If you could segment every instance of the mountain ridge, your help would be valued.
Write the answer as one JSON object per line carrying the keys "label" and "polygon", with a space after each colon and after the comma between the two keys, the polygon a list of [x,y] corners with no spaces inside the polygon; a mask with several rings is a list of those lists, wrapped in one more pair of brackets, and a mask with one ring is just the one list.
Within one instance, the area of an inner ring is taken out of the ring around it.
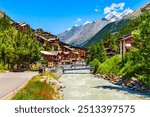
{"label": "mountain ridge", "polygon": [[[134,12],[129,8],[126,9],[120,13],[113,12],[112,14],[108,14],[105,18],[99,19],[97,21],[87,22],[85,24],[78,26],[74,26],[68,30],[67,30],[64,32],[57,35],[60,39],[62,41],[69,44],[76,46],[81,46],[89,40],[107,25],[112,22],[118,21],[122,19],[124,16],[128,15],[132,12]],[[75,29],[78,27],[80,27],[80,29],[78,30]]]}
{"label": "mountain ridge", "polygon": [[78,26],[74,26],[69,30],[66,31],[62,33],[57,35],[60,39],[62,41],[66,43],[75,45],[79,45],[84,42],[91,38],[93,36],[100,30],[110,22],[104,19],[98,19],[97,21],[89,22],[86,23],[82,25]]}
{"label": "mountain ridge", "polygon": [[[128,8],[124,10],[121,12],[113,12],[109,14],[104,18],[100,19],[107,22],[106,24],[99,29],[100,30],[96,32],[96,33],[92,35],[93,34],[90,34],[89,35],[90,31],[95,29],[90,28],[91,30],[89,31],[88,32],[86,31],[84,33],[84,29],[83,27],[85,26],[81,25],[82,26],[78,33],[82,30],[83,33],[79,33],[82,34],[89,34],[88,36],[88,38],[85,38],[84,36],[74,33],[74,35],[69,34],[72,36],[70,37],[72,38],[65,38],[65,37],[62,32],[60,37],[58,34],[58,37],[63,41],[66,43],[76,46],[84,47],[88,47],[92,44],[97,42],[98,41],[105,36],[103,35],[105,34],[112,33],[116,31],[126,23],[127,23],[133,20],[137,17],[141,15],[144,10],[145,9],[146,9],[150,10],[150,3],[147,3],[147,4],[141,7],[134,11],[132,9]],[[95,22],[97,21],[93,21],[92,23]],[[89,26],[90,24],[90,23],[88,24]],[[89,29],[85,29],[87,30]],[[69,31],[67,32],[69,33]],[[83,38],[80,38],[81,37]],[[62,39],[63,37],[63,40]]]}
{"label": "mountain ridge", "polygon": [[117,32],[121,27],[133,20],[141,15],[145,9],[148,10],[150,10],[150,3],[149,3],[145,5],[144,6],[139,8],[139,9],[136,10],[132,13],[128,15],[123,17],[122,20],[116,21],[111,23],[107,25],[95,35],[89,40],[80,46],[85,47],[86,47],[86,48],[95,43],[101,41],[99,40],[105,37],[103,36],[106,36],[108,34]]}

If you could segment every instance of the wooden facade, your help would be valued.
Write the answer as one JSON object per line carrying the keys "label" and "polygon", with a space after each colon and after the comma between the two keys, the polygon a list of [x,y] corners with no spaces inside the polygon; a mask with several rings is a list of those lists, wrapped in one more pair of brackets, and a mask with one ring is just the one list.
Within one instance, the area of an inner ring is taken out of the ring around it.
{"label": "wooden facade", "polygon": [[15,28],[16,27],[17,30],[26,31],[28,30],[30,26],[27,24],[23,22],[15,22],[12,24]]}
{"label": "wooden facade", "polygon": [[118,40],[120,40],[120,55],[122,60],[123,60],[123,56],[126,52],[130,51],[133,47],[134,40],[131,34],[127,35],[126,35]]}
{"label": "wooden facade", "polygon": [[[47,52],[48,51],[41,51],[41,52],[43,59],[48,61],[48,66],[51,67],[58,65],[67,64],[75,64],[76,61],[80,59],[84,59],[86,56],[86,49],[75,47],[69,45],[65,43],[60,41],[57,36],[54,35],[49,32],[46,32],[42,29],[40,28],[36,30],[31,29],[33,30],[35,34],[34,35],[38,42],[39,41],[42,45],[44,47],[45,47],[47,42],[49,43],[50,47],[49,47],[51,51]],[[17,30],[26,31],[27,31],[28,27],[29,29],[30,27],[29,25],[22,22],[18,22],[17,24],[16,22],[12,24],[14,25],[12,26],[15,26]]]}
{"label": "wooden facade", "polygon": [[117,54],[117,50],[116,52],[115,50],[110,48],[110,41],[106,41],[108,42],[104,43],[104,47],[106,52],[107,57],[112,57],[116,55]]}
{"label": "wooden facade", "polygon": [[77,60],[82,59],[84,59],[86,56],[86,49],[75,47],[69,45],[60,41],[57,36],[53,35],[49,34],[51,33],[45,32],[41,29],[37,29],[39,30],[36,30],[35,35],[36,39],[41,43],[42,43],[43,46],[45,46],[45,43],[43,42],[47,41],[49,42],[51,50],[50,52],[43,52],[42,54],[43,58],[49,62],[49,67],[52,67],[56,65],[74,64],[75,64]]}

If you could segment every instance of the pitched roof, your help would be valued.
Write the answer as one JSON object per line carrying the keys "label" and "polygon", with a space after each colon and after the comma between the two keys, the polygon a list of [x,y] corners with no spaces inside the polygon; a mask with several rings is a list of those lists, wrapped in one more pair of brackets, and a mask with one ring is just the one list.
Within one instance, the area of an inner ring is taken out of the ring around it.
{"label": "pitched roof", "polygon": [[68,46],[63,46],[66,48],[72,51],[74,50],[74,49]]}
{"label": "pitched roof", "polygon": [[71,52],[78,55],[80,53],[78,52]]}
{"label": "pitched roof", "polygon": [[19,22],[16,24],[18,24],[23,27],[24,26],[29,25],[23,22]]}
{"label": "pitched roof", "polygon": [[46,38],[35,33],[35,36],[40,38],[44,40],[48,40]]}
{"label": "pitched roof", "polygon": [[67,55],[71,52],[62,52]]}
{"label": "pitched roof", "polygon": [[125,40],[133,38],[131,34],[129,34],[124,36],[120,38],[118,39],[120,40]]}
{"label": "pitched roof", "polygon": [[56,56],[60,53],[62,52],[59,51],[40,51],[42,54],[52,56]]}

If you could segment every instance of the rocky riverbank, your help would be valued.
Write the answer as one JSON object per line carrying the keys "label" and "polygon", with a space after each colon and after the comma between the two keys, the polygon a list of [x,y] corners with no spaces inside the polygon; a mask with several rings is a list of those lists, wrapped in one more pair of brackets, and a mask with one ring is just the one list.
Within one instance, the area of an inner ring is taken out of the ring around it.
{"label": "rocky riverbank", "polygon": [[68,71],[64,74],[61,76],[60,80],[65,87],[66,88],[63,88],[64,95],[64,99],[67,100],[148,100],[150,99],[150,95],[147,95],[137,91],[133,91],[125,87],[124,87],[117,85],[114,84],[102,78],[98,78],[93,75],[90,70],[80,70],[76,71],[76,70],[74,71]]}
{"label": "rocky riverbank", "polygon": [[57,91],[57,96],[56,94],[55,99],[58,99],[63,100],[64,98],[64,94],[62,89],[66,86],[63,86],[63,85],[60,81],[50,77],[46,76],[42,76],[40,80],[42,83],[45,82],[47,82],[45,83],[51,86],[52,86],[55,91],[56,93]]}
{"label": "rocky riverbank", "polygon": [[136,78],[134,77],[130,79],[126,79],[121,76],[106,75],[96,74],[95,77],[102,78],[109,81],[114,84],[117,85],[124,87],[126,87],[134,91],[139,91],[143,93],[145,93],[149,95],[150,95],[150,87],[147,86]]}

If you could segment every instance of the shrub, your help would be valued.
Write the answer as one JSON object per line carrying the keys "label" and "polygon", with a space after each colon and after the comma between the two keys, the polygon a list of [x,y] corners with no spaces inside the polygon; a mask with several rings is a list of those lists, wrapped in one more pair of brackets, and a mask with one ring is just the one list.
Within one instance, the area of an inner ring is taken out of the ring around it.
{"label": "shrub", "polygon": [[100,62],[96,59],[93,60],[93,61],[88,64],[91,65],[93,67],[95,67],[94,72],[95,73],[96,73],[100,65]]}
{"label": "shrub", "polygon": [[139,54],[139,50],[138,49],[134,49],[129,52],[125,54],[123,62],[123,65],[119,73],[119,75],[123,75],[124,77],[130,79],[128,78],[135,77],[137,73],[139,73],[140,68],[141,70],[141,64],[139,62],[140,58]]}
{"label": "shrub", "polygon": [[142,75],[137,75],[140,81],[144,83],[145,85],[150,86],[150,74],[144,74]]}
{"label": "shrub", "polygon": [[113,57],[109,59],[108,59],[103,63],[100,65],[97,71],[97,73],[105,74],[110,75],[118,75],[119,71],[120,71],[121,63],[120,55],[117,55]]}
{"label": "shrub", "polygon": [[0,65],[0,70],[8,70],[8,64],[4,66],[1,64]]}

